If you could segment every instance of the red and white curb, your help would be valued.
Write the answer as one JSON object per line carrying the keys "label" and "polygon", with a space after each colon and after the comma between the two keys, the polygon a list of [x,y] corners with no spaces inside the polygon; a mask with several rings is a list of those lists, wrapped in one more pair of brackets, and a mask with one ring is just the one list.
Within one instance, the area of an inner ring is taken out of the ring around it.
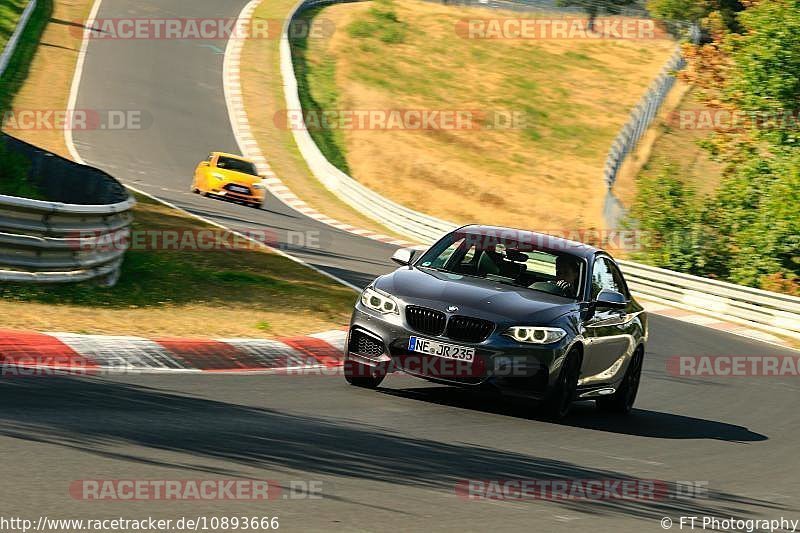
{"label": "red and white curb", "polygon": [[[252,133],[243,100],[240,71],[241,55],[245,40],[233,38],[228,41],[225,53],[223,71],[224,91],[230,119],[242,155],[250,159],[255,163],[260,174],[266,176],[263,183],[272,195],[289,207],[302,214],[337,229],[375,240],[399,246],[410,246],[414,243],[346,224],[319,212],[295,195],[272,170]],[[253,0],[247,4],[240,13],[237,23],[237,30],[242,35],[246,34],[246,28],[261,0]]]}
{"label": "red and white curb", "polygon": [[26,375],[37,368],[79,373],[112,373],[229,372],[251,372],[272,373],[335,368],[341,366],[346,334],[345,330],[333,330],[306,336],[288,337],[271,340],[251,339],[192,339],[168,338],[150,339],[132,336],[89,335],[69,333],[37,333],[0,330],[0,376]]}

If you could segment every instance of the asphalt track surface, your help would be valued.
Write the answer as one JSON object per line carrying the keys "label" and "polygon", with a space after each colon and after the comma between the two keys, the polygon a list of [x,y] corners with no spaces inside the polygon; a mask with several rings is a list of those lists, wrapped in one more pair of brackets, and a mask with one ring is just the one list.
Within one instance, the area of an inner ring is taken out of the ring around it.
{"label": "asphalt track surface", "polygon": [[[3,379],[0,383],[0,444],[4,459],[0,495],[3,516],[81,518],[215,516],[279,516],[282,530],[423,530],[662,531],[661,518],[697,515],[800,519],[797,455],[800,383],[796,377],[694,378],[673,377],[666,371],[667,359],[677,355],[797,355],[785,349],[662,317],[654,317],[637,409],[627,419],[597,413],[590,403],[580,406],[564,426],[538,420],[531,405],[428,384],[407,376],[390,376],[377,392],[347,387],[339,376],[132,375],[109,378]],[[235,227],[321,231],[322,249],[296,250],[295,255],[357,285],[388,269],[390,247],[330,229],[289,210],[273,198],[262,211],[193,196],[187,190],[193,167],[209,150],[236,150],[222,92],[222,43],[190,41],[98,41],[90,44],[78,101],[78,109],[146,109],[156,120],[143,132],[80,132],[75,145],[85,160],[138,187],[196,213]],[[76,479],[207,479],[211,478],[269,478],[288,488],[292,482],[322,482],[322,499],[280,499],[268,502],[89,502],[72,499],[67,488]],[[707,494],[679,499],[672,494],[658,501],[466,501],[456,496],[455,485],[464,479],[650,479],[707,483]],[[196,0],[105,0],[98,17],[236,17],[244,1]]]}

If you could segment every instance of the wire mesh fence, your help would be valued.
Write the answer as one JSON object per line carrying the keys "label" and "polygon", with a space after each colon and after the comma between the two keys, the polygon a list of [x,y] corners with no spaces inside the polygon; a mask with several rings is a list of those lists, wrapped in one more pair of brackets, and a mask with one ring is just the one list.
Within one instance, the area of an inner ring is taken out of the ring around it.
{"label": "wire mesh fence", "polygon": [[[609,189],[614,185],[620,168],[629,154],[634,150],[656,116],[666,97],[676,82],[676,73],[684,67],[686,63],[681,47],[679,46],[667,62],[658,76],[651,84],[643,98],[633,109],[626,124],[622,128],[613,142],[608,154],[603,173],[606,184]],[[686,33],[688,40],[695,43],[699,41],[700,33],[699,28],[695,25],[690,25]]]}

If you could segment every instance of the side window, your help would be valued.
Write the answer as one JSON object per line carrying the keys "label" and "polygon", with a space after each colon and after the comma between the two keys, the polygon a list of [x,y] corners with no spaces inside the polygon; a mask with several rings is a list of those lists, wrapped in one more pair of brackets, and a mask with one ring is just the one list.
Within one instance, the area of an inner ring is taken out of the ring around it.
{"label": "side window", "polygon": [[615,286],[619,288],[615,289],[629,299],[630,295],[628,291],[621,272],[616,264],[606,259],[605,261],[611,274]]}
{"label": "side window", "polygon": [[607,289],[622,293],[627,296],[627,293],[621,274],[615,265],[605,258],[601,257],[595,261],[592,276],[592,299],[596,298],[601,290]]}

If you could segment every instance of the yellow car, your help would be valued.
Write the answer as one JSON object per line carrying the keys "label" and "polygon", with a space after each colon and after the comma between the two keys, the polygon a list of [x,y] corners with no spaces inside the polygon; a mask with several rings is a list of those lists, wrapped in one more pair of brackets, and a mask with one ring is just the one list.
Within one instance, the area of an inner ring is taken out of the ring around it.
{"label": "yellow car", "polygon": [[236,155],[220,152],[212,152],[207,159],[199,163],[195,170],[193,182],[191,188],[192,192],[209,196],[222,197],[254,207],[259,208],[264,204],[266,189],[262,183],[262,177],[258,175],[255,164],[251,161]]}

